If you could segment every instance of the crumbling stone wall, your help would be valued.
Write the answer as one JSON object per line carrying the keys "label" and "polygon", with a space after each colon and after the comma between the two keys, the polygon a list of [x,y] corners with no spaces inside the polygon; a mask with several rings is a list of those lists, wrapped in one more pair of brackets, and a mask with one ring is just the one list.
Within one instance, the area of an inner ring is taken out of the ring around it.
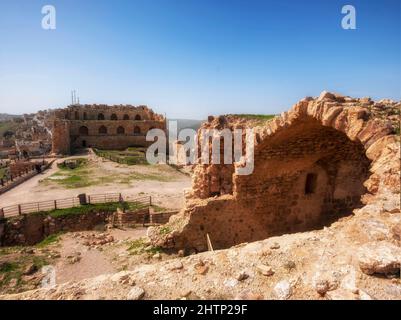
{"label": "crumbling stone wall", "polygon": [[[376,117],[375,110],[399,110],[400,104],[387,100],[375,103],[369,99],[355,99],[324,92],[318,99],[306,98],[295,105],[291,110],[272,120],[255,126],[255,166],[253,174],[246,176],[236,175],[235,170],[238,166],[198,164],[195,169],[192,192],[188,193],[186,209],[170,219],[169,226],[172,232],[162,237],[156,228],[149,231],[149,235],[155,245],[184,249],[207,250],[206,233],[211,237],[214,248],[224,248],[240,243],[258,240],[277,235],[320,228],[364,205],[382,190],[395,192],[400,189],[400,169],[399,158],[393,157],[385,169],[370,162],[376,163],[381,155],[378,149],[399,143],[399,138],[394,134],[399,123],[396,118]],[[227,128],[256,125],[230,117],[221,118],[210,120],[204,127]]]}
{"label": "crumbling stone wall", "polygon": [[53,128],[53,152],[60,154],[68,154],[75,149],[86,147],[93,147],[101,149],[123,149],[133,146],[148,146],[151,142],[146,142],[146,134],[151,129],[160,129],[165,131],[166,125],[164,117],[155,113],[150,109],[144,106],[135,107],[131,106],[82,105],[56,110]]}
{"label": "crumbling stone wall", "polygon": [[52,134],[52,153],[59,154],[70,154],[71,150],[70,137],[70,122],[66,120],[56,118],[54,121],[53,125]]}
{"label": "crumbling stone wall", "polygon": [[9,219],[4,219],[1,223],[3,230],[3,234],[0,240],[0,244],[3,246],[26,245],[33,245],[41,241],[48,236],[59,232],[92,230],[96,225],[103,224],[113,215],[113,212],[101,212],[99,213],[90,213],[79,215],[69,215],[57,217],[53,217],[39,214],[31,214]]}

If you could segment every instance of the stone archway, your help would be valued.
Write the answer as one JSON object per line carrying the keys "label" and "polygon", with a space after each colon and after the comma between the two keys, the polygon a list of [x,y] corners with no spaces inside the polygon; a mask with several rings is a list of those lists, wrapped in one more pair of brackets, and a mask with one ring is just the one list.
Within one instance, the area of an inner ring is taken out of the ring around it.
{"label": "stone archway", "polygon": [[139,126],[135,126],[134,129],[134,135],[138,136],[141,135],[141,130]]}
{"label": "stone archway", "polygon": [[87,136],[89,133],[88,127],[84,126],[81,126],[79,129],[79,134],[82,135]]}
{"label": "stone archway", "polygon": [[[324,91],[318,99],[307,98],[300,101],[289,111],[263,124],[254,124],[234,116],[214,118],[203,124],[203,128],[230,129],[253,126],[255,135],[255,165],[253,174],[246,176],[237,175],[236,171],[240,164],[234,166],[217,164],[205,165],[201,163],[194,168],[193,189],[187,196],[186,208],[171,218],[168,226],[173,231],[169,234],[161,236],[157,228],[149,230],[149,236],[155,245],[171,248],[207,250],[206,235],[209,235],[215,249],[225,248],[241,243],[259,240],[274,236],[320,228],[327,225],[345,215],[351,215],[354,209],[363,206],[362,200],[371,199],[378,191],[399,190],[399,167],[383,172],[382,166],[389,156],[381,151],[387,145],[397,146],[394,125],[370,112],[376,105],[382,107],[382,102],[375,103],[371,100],[337,96]],[[394,160],[394,167],[399,161]]]}
{"label": "stone archway", "polygon": [[243,207],[241,216],[246,220],[249,214],[250,221],[257,222],[256,226],[252,226],[252,236],[245,236],[246,230],[238,231],[238,238],[262,239],[271,236],[291,232],[306,231],[327,225],[341,217],[350,214],[352,210],[361,206],[361,196],[367,191],[363,184],[368,179],[370,162],[366,157],[363,145],[357,141],[351,141],[345,134],[330,127],[324,126],[318,121],[310,116],[294,123],[289,127],[259,144],[255,153],[255,166],[253,174],[248,176],[238,176],[234,185],[235,200]]}
{"label": "stone archway", "polygon": [[99,134],[104,135],[108,133],[107,127],[103,125],[99,127],[99,131],[98,129]]}

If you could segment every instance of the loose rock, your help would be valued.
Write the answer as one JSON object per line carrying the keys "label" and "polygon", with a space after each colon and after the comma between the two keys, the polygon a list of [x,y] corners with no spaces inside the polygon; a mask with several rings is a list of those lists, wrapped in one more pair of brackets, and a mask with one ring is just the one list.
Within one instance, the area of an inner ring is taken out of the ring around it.
{"label": "loose rock", "polygon": [[142,288],[138,287],[133,287],[129,292],[127,296],[127,300],[139,300],[143,298],[145,294],[145,292]]}

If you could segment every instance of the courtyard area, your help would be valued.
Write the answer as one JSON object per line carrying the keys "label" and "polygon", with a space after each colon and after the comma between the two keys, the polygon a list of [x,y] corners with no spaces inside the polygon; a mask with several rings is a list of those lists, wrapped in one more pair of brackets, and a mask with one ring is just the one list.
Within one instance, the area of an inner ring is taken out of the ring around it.
{"label": "courtyard area", "polygon": [[[152,201],[165,208],[172,209],[180,209],[184,203],[184,189],[190,188],[190,177],[167,165],[150,165],[144,164],[130,165],[114,162],[98,156],[90,152],[89,154],[83,154],[71,157],[59,159],[54,162],[50,169],[34,177],[0,196],[0,207],[8,206],[23,203],[67,198],[76,196],[83,193],[92,194],[116,193],[128,194],[134,196],[152,196]],[[78,159],[79,165],[75,168],[70,168],[63,166],[64,162],[73,159]]]}

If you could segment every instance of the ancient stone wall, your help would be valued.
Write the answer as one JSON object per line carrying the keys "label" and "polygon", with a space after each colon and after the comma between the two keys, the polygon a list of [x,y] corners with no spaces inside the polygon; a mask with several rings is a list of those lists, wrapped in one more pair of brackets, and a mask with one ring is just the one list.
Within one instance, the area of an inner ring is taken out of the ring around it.
{"label": "ancient stone wall", "polygon": [[71,150],[70,139],[70,122],[65,120],[59,119],[55,119],[53,124],[52,137],[52,153],[59,154],[70,154]]}
{"label": "ancient stone wall", "polygon": [[[188,195],[186,209],[171,218],[169,223],[172,233],[160,237],[157,229],[151,229],[149,233],[154,245],[201,250],[207,250],[206,233],[211,237],[214,248],[224,248],[240,243],[258,240],[277,235],[320,228],[364,205],[381,190],[400,191],[400,158],[392,158],[389,170],[374,164],[381,155],[379,149],[399,145],[399,138],[394,134],[399,123],[395,118],[377,117],[374,112],[378,107],[382,112],[386,107],[389,112],[397,112],[401,105],[390,101],[375,103],[369,99],[356,99],[338,96],[325,92],[318,99],[307,98],[299,102],[288,112],[270,121],[255,126],[255,163],[254,172],[247,176],[236,175],[235,170],[240,165],[197,165],[194,172],[193,189]],[[241,120],[220,117],[203,126],[221,129],[247,125]]]}
{"label": "ancient stone wall", "polygon": [[159,212],[150,212],[148,207],[132,212],[124,212],[120,211],[114,212],[91,212],[84,214],[66,215],[57,217],[53,217],[45,214],[31,214],[5,219],[0,216],[0,246],[33,245],[45,239],[47,236],[61,232],[69,232],[91,230],[97,226],[110,223],[114,226],[123,227],[130,227],[143,224],[166,224],[168,220],[177,211]]}
{"label": "ancient stone wall", "polygon": [[55,119],[53,127],[53,153],[68,154],[74,150],[80,148],[93,147],[101,149],[124,149],[128,147],[143,146],[148,146],[151,142],[146,142],[146,135],[149,130],[154,129],[160,129],[165,131],[166,125],[164,117],[155,113],[150,109],[144,106],[137,107],[129,106],[81,105],[55,111]]}
{"label": "ancient stone wall", "polygon": [[2,224],[4,229],[0,244],[3,246],[26,245],[33,245],[41,241],[49,235],[61,232],[72,231],[78,231],[91,230],[97,225],[104,224],[113,213],[111,212],[104,212],[100,213],[90,213],[79,215],[67,215],[54,218],[50,216],[35,214],[26,215],[17,218],[5,219]]}

